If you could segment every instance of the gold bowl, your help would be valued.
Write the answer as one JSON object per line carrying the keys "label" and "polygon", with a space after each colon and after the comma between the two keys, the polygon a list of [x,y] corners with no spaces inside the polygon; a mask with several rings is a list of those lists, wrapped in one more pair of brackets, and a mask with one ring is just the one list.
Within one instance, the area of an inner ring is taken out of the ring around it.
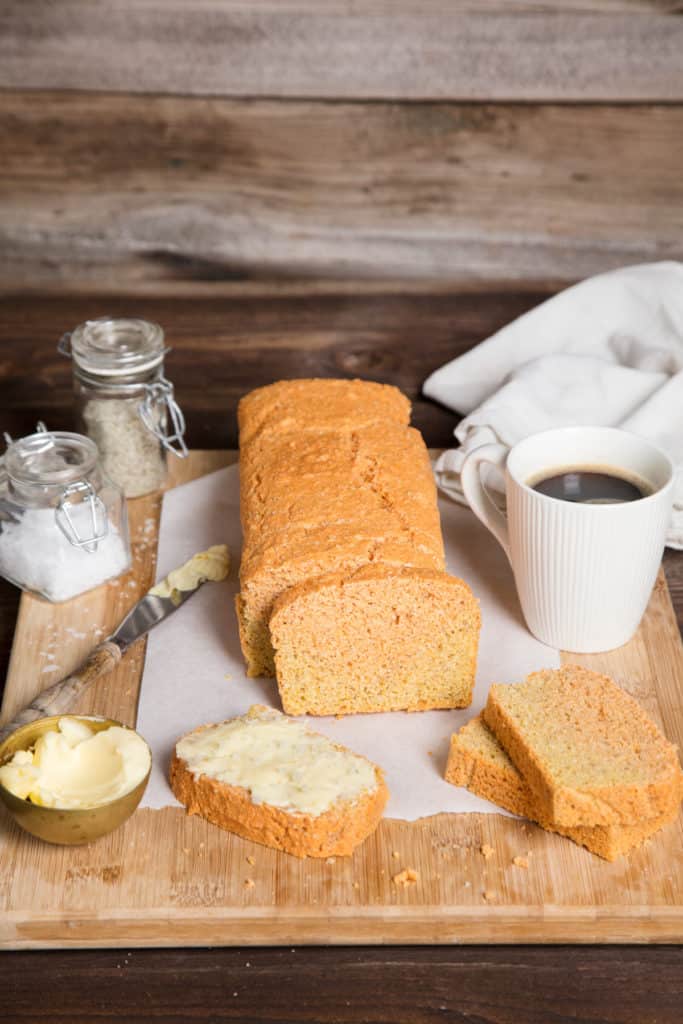
{"label": "gold bowl", "polygon": [[[108,802],[87,808],[61,808],[40,806],[26,799],[19,798],[0,783],[0,798],[16,822],[28,832],[48,842],[63,845],[81,845],[89,843],[113,831],[127,820],[137,807],[146,788],[152,767],[137,786],[128,792]],[[10,760],[17,751],[30,749],[44,733],[55,729],[61,719],[70,718],[83,722],[96,732],[115,726],[125,727],[119,721],[84,715],[60,715],[38,719],[21,727],[9,735],[0,745],[0,765]]]}

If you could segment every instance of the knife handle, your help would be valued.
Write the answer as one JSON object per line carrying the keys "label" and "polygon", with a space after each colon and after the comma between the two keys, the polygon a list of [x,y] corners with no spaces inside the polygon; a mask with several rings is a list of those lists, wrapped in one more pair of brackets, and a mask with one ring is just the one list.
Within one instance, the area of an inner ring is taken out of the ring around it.
{"label": "knife handle", "polygon": [[12,721],[0,727],[0,742],[13,731],[26,724],[40,718],[64,713],[89,686],[95,680],[115,668],[121,660],[122,652],[115,642],[107,640],[94,649],[83,664],[73,674],[44,690],[23,710],[16,715]]}

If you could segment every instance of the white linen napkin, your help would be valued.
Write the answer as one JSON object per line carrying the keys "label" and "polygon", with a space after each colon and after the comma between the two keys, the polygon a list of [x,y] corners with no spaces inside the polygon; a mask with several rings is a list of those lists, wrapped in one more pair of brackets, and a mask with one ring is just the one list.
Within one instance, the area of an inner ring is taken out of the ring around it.
{"label": "white linen napkin", "polygon": [[495,333],[477,347],[431,374],[423,386],[424,394],[465,415],[454,432],[461,447],[446,451],[434,465],[438,484],[442,491],[465,505],[459,473],[466,455],[477,446],[494,441],[510,447],[529,435],[548,428],[571,425],[618,426],[644,436],[664,449],[677,467],[673,516],[666,544],[683,549],[683,264],[672,261],[632,266],[595,276],[563,291]]}

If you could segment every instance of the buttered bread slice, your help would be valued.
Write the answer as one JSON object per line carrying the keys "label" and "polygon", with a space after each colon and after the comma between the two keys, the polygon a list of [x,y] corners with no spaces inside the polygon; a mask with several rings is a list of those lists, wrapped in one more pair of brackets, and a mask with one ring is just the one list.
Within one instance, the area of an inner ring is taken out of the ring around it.
{"label": "buttered bread slice", "polygon": [[346,749],[271,708],[255,705],[244,716],[199,728],[178,740],[170,769],[171,789],[190,814],[200,815],[216,825],[250,840],[302,857],[348,855],[376,828],[389,795],[381,769],[365,758]]}
{"label": "buttered bread slice", "polygon": [[559,826],[634,825],[669,812],[673,801],[680,798],[681,772],[676,748],[669,743],[638,703],[609,678],[573,664],[559,669],[534,672],[521,684],[491,686],[484,714],[485,721],[528,784],[540,813],[547,820]]}
{"label": "buttered bread slice", "polygon": [[635,825],[587,826],[563,827],[552,823],[544,816],[523,777],[479,715],[470,721],[452,736],[445,777],[448,782],[461,786],[511,812],[534,821],[544,829],[564,836],[606,860],[612,861],[626,854],[676,818],[679,809],[680,797],[674,791],[669,809],[653,819],[646,819]]}

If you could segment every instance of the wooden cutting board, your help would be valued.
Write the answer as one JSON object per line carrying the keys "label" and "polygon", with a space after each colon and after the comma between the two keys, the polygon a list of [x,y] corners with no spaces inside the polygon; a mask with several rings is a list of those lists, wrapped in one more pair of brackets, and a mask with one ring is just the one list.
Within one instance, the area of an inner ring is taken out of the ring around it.
{"label": "wooden cutting board", "polygon": [[[177,808],[139,810],[120,830],[88,847],[67,848],[47,845],[23,833],[2,809],[0,816],[0,944],[6,948],[247,944],[400,943],[678,942],[683,940],[683,841],[681,817],[628,858],[609,865],[571,842],[516,819],[491,814],[441,815],[415,823],[385,820],[352,858],[302,861],[237,838]],[[77,666],[101,631],[108,633],[153,581],[160,499],[144,498],[129,503],[135,566],[126,577],[65,604],[54,605],[23,595],[1,714],[4,721],[44,687]],[[642,624],[632,643],[606,655],[565,658],[608,673],[635,696],[676,744],[683,745],[683,651],[665,580],[661,573]],[[105,715],[134,726],[144,650],[142,641],[127,654],[117,672],[95,685],[74,710]],[[234,462],[235,452],[194,452],[185,462],[173,461],[172,486]],[[405,868],[414,868],[419,878],[401,887],[391,879]],[[519,855],[528,859],[527,869],[512,863]],[[486,860],[480,852],[485,843],[495,852]]]}

